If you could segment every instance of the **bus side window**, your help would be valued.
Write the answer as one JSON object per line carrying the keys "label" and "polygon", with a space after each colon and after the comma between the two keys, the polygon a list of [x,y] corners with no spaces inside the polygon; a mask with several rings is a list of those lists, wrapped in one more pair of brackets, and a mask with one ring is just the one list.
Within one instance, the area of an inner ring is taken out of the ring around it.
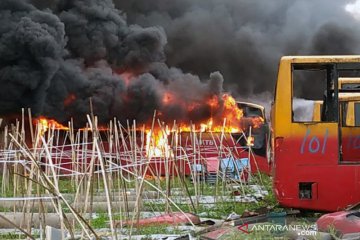
{"label": "bus side window", "polygon": [[347,102],[343,102],[341,103],[342,113],[342,126],[351,127],[360,127],[360,102],[349,101]]}
{"label": "bus side window", "polygon": [[328,78],[326,69],[293,69],[292,82],[292,122],[297,122],[301,123],[310,122],[324,122],[322,121],[330,122],[336,120],[334,118],[335,112],[332,112],[330,106],[334,106],[334,97],[331,83],[327,83]]}
{"label": "bus side window", "polygon": [[354,121],[356,127],[360,127],[360,102],[355,102],[354,105],[354,109],[355,115],[354,113],[355,117],[354,115],[355,119],[355,123]]}

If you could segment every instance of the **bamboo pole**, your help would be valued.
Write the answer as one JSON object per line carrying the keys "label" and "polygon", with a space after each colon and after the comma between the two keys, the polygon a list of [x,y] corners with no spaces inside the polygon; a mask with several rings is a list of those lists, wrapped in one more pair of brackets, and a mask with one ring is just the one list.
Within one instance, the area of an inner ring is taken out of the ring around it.
{"label": "bamboo pole", "polygon": [[111,200],[107,181],[105,167],[105,162],[102,156],[98,143],[98,135],[97,120],[96,116],[93,123],[89,122],[90,126],[92,126],[93,135],[93,139],[94,143],[97,153],[101,168],[102,175],[104,184],[105,192],[107,200],[108,207],[108,211],[112,236],[114,238],[117,240],[117,235],[115,231],[112,213]]}
{"label": "bamboo pole", "polygon": [[[89,167],[90,167],[89,171],[89,175],[87,180],[87,184],[85,198],[85,204],[84,208],[83,213],[86,213],[89,206],[89,201],[90,203],[90,216],[92,215],[93,197],[93,185],[94,169],[96,157],[95,153],[96,149],[95,143],[93,140],[92,145],[91,158]],[[82,233],[82,237],[85,232],[83,229]],[[91,129],[92,125],[90,122],[90,127]],[[91,216],[89,222],[90,223],[91,221]],[[88,115],[88,119],[90,119]],[[87,127],[86,130],[84,131],[87,131]],[[90,197],[90,201],[89,199]]]}
{"label": "bamboo pole", "polygon": [[[219,192],[218,188],[219,184],[219,172],[221,168],[221,155],[223,147],[224,127],[225,129],[226,123],[226,118],[224,118],[222,127],[221,132],[220,140],[220,144],[218,152],[218,159],[219,157],[218,165],[217,170],[218,168],[218,172],[216,180],[216,184],[215,191],[216,191],[215,196],[215,200],[217,203]],[[225,172],[222,173],[222,181],[224,182],[226,178],[225,176],[226,172],[226,169]],[[223,184],[222,185],[223,187]]]}
{"label": "bamboo pole", "polygon": [[[87,223],[73,208],[63,196],[51,181],[47,175],[43,172],[42,171],[38,172],[40,173],[42,185],[45,188],[52,194],[58,198],[60,198],[65,204],[69,209],[76,219],[80,225],[85,231],[88,237],[90,238],[90,236],[87,230],[86,231],[86,227],[93,233],[96,239],[99,239],[96,233]],[[16,139],[12,134],[8,134],[20,149],[22,153],[26,156],[32,161],[33,161],[38,169],[41,170],[35,159],[30,152],[23,147]],[[67,221],[64,222],[65,226],[67,223],[67,228],[72,236],[72,238],[74,238],[73,233],[70,226]],[[53,206],[56,207],[56,204]]]}

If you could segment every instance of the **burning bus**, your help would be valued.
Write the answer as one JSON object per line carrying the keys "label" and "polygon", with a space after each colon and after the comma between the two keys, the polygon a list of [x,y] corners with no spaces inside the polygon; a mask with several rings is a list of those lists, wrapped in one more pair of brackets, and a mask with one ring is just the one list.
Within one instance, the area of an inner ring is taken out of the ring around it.
{"label": "burning bus", "polygon": [[235,162],[238,157],[237,147],[230,133],[241,132],[239,121],[243,118],[242,110],[238,108],[234,99],[228,95],[223,95],[221,104],[217,99],[211,98],[208,104],[215,109],[221,108],[223,120],[210,118],[204,122],[188,124],[182,122],[170,124],[160,121],[161,114],[155,115],[152,123],[136,126],[135,121],[133,125],[123,125],[115,121],[106,126],[97,127],[95,132],[88,126],[77,130],[62,125],[54,120],[47,119],[43,117],[37,118],[35,122],[41,135],[45,137],[57,132],[56,142],[52,144],[52,155],[57,157],[51,160],[63,175],[71,175],[75,169],[82,169],[87,167],[94,152],[91,141],[95,136],[101,143],[100,151],[106,161],[114,161],[131,171],[135,168],[142,169],[146,174],[159,176],[167,174],[183,175],[187,176],[191,175],[191,166],[200,162],[210,170],[211,162],[215,159],[231,157]]}
{"label": "burning bus", "polygon": [[[201,147],[208,150],[201,154],[203,161],[194,165],[194,169],[203,174],[210,182],[214,181],[219,168],[224,175],[232,176],[229,178],[240,180],[247,179],[249,173],[257,173],[261,172],[270,175],[271,173],[271,164],[269,158],[269,127],[265,115],[265,109],[263,106],[253,103],[237,101],[236,103],[238,108],[242,111],[242,118],[238,121],[241,131],[237,131],[222,137],[220,132],[216,133],[208,133],[204,132],[202,135]],[[216,151],[209,151],[211,147],[220,146],[219,138],[223,139],[223,145],[224,147],[232,150],[226,154],[219,155]]]}
{"label": "burning bus", "polygon": [[240,102],[240,101],[236,103],[240,109],[242,109],[244,117],[241,119],[240,124],[243,131],[249,142],[247,142],[236,133],[233,134],[234,138],[239,139],[240,146],[244,146],[248,145],[250,140],[251,148],[252,152],[249,157],[250,158],[251,170],[254,173],[259,171],[268,175],[272,174],[271,173],[271,161],[269,152],[271,151],[270,144],[270,136],[269,125],[266,119],[265,110],[263,106],[257,104],[246,102]]}
{"label": "burning bus", "polygon": [[[246,180],[249,172],[268,171],[268,163],[265,156],[267,140],[267,126],[264,108],[259,105],[242,102],[236,102],[232,97],[224,95],[225,117],[222,125],[210,118],[206,123],[194,124],[175,123],[171,126],[159,120],[149,125],[143,125],[139,127],[133,126],[124,127],[119,123],[112,123],[112,125],[98,128],[98,133],[93,132],[90,127],[84,127],[76,133],[68,127],[62,125],[53,120],[41,117],[34,121],[40,126],[43,135],[47,135],[48,131],[62,131],[61,137],[56,137],[57,141],[52,149],[52,155],[58,156],[51,160],[56,166],[60,174],[65,176],[87,169],[94,151],[91,141],[96,133],[99,140],[101,153],[106,161],[114,161],[128,171],[136,171],[144,173],[145,175],[162,176],[166,174],[183,176],[202,175],[207,179],[217,177],[219,170],[229,177],[240,180]],[[99,162],[97,158],[94,163],[98,169]],[[212,105],[217,106],[213,100]]]}
{"label": "burning bus", "polygon": [[[360,202],[359,183],[360,160],[359,143],[359,124],[350,124],[349,115],[358,118],[358,106],[351,114],[348,106],[353,103],[357,106],[359,88],[339,88],[339,79],[343,77],[355,78],[360,76],[360,56],[330,56],[294,57],[290,56],[281,58],[271,115],[272,127],[272,135],[274,143],[273,169],[274,177],[274,193],[280,204],[287,207],[325,211],[335,211]],[[306,119],[298,115],[294,110],[293,100],[300,97],[315,101],[322,101],[321,115],[317,121],[310,117]],[[311,84],[313,88],[309,89],[307,84]]]}

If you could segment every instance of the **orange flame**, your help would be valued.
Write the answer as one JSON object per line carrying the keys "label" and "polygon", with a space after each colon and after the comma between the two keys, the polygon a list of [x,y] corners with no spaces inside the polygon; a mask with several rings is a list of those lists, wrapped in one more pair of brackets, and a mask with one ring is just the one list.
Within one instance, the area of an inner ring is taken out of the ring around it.
{"label": "orange flame", "polygon": [[255,128],[260,128],[264,123],[264,119],[262,117],[258,116],[259,117],[252,118],[252,127]]}
{"label": "orange flame", "polygon": [[238,121],[243,117],[243,113],[241,109],[238,108],[235,100],[233,97],[227,94],[224,94],[223,97],[224,103],[225,117],[231,121]]}
{"label": "orange flame", "polygon": [[172,102],[173,100],[173,95],[169,92],[165,92],[162,99],[162,103],[165,105],[166,105]]}
{"label": "orange flame", "polygon": [[168,143],[168,136],[170,132],[167,126],[165,130],[157,130],[153,131],[149,130],[146,131],[146,154],[149,158],[156,157],[169,157],[172,153],[170,147]]}
{"label": "orange flame", "polygon": [[58,129],[63,130],[69,130],[69,128],[59,123],[55,120],[51,119],[48,119],[44,117],[40,117],[34,120],[35,124],[38,124],[39,129],[42,134],[43,134],[50,128]]}
{"label": "orange flame", "polygon": [[247,146],[251,147],[254,146],[254,140],[255,140],[253,136],[248,136],[247,141]]}
{"label": "orange flame", "polygon": [[[215,95],[204,101],[211,108],[211,117],[201,122],[189,123],[179,122],[174,129],[169,129],[169,127],[156,127],[152,130],[150,130],[149,125],[145,127],[146,137],[146,147],[145,145],[146,155],[151,158],[154,157],[167,157],[172,156],[172,151],[168,143],[168,138],[171,132],[188,132],[192,131],[197,132],[221,132],[223,131],[227,133],[240,132],[241,130],[241,126],[240,121],[243,116],[242,110],[238,108],[237,104],[234,98],[228,94],[224,94],[221,99]],[[44,117],[40,117],[33,123],[38,124],[42,133],[44,133],[50,128],[65,130],[69,130],[69,128],[52,119],[48,119]],[[163,104],[171,104],[175,101],[180,101],[170,92],[165,92],[162,99]],[[194,102],[186,105],[188,111],[191,111],[197,108],[202,103]],[[259,126],[265,121],[260,117],[252,119],[254,126]],[[69,95],[64,104],[69,104],[76,99],[76,95]],[[107,127],[101,128],[101,127],[97,130],[107,130]],[[158,117],[162,115],[162,113],[158,112]],[[130,81],[131,76],[128,76]],[[83,128],[84,131],[87,128]]]}
{"label": "orange flame", "polygon": [[222,131],[223,127],[225,132],[240,132],[241,130],[240,126],[239,121],[243,116],[243,110],[239,109],[235,100],[233,97],[227,94],[224,94],[222,98],[224,102],[223,117],[226,121],[224,125],[219,125],[219,124],[212,129],[215,131]]}
{"label": "orange flame", "polygon": [[217,97],[218,96],[214,96],[208,100],[207,103],[211,108],[217,108],[219,105],[219,101]]}

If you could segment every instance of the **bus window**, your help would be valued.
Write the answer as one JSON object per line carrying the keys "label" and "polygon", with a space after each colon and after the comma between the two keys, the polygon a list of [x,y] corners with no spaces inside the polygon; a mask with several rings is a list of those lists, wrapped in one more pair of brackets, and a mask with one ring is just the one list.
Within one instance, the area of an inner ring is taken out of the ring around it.
{"label": "bus window", "polygon": [[[343,118],[342,120],[343,126],[350,127],[360,127],[360,102],[351,101],[347,101],[349,102],[344,102],[341,104],[343,109],[342,110],[342,114]],[[359,100],[360,101],[360,97]]]}
{"label": "bus window", "polygon": [[244,118],[245,117],[260,117],[264,119],[265,119],[264,107],[259,105],[245,102],[242,102],[238,101],[237,104],[238,108],[241,109],[242,109]]}
{"label": "bus window", "polygon": [[264,118],[263,114],[261,110],[261,109],[251,107],[247,107],[249,108],[246,108],[244,116],[245,115],[247,117],[260,117]]}
{"label": "bus window", "polygon": [[317,122],[321,121],[321,117],[323,101],[314,101],[312,116],[312,120],[313,122]]}
{"label": "bus window", "polygon": [[338,81],[338,88],[341,89],[349,90],[350,89],[356,89],[360,91],[360,78],[356,77],[340,77]]}
{"label": "bus window", "polygon": [[356,127],[360,127],[360,104],[359,102],[355,102],[357,103],[354,103],[354,108],[355,112],[354,116],[355,118],[355,125]]}
{"label": "bus window", "polygon": [[[246,137],[248,137],[250,133],[251,128],[251,134],[254,140],[254,144],[252,147],[253,152],[257,155],[262,156],[266,156],[267,138],[269,130],[269,127],[265,117],[265,109],[263,106],[251,103],[237,101],[237,105],[243,112],[243,117],[240,122],[240,125],[244,132]],[[247,146],[247,140],[241,137],[243,134],[233,134],[234,138],[239,141],[239,144],[243,146]]]}
{"label": "bus window", "polygon": [[[329,108],[329,104],[333,104],[334,100],[333,91],[328,91],[333,89],[333,86],[328,86],[327,79],[327,73],[326,69],[311,70],[305,69],[307,70],[302,69],[293,71],[292,108],[292,122],[317,122],[326,121],[330,122],[336,120],[336,114],[331,112],[327,111]],[[323,102],[326,101],[328,107],[326,108],[323,107]]]}
{"label": "bus window", "polygon": [[360,91],[360,83],[344,83],[343,85],[342,83],[341,89],[359,89]]}
{"label": "bus window", "polygon": [[360,93],[356,92],[340,92],[339,95],[339,101],[341,110],[342,126],[343,127],[359,127],[360,125]]}
{"label": "bus window", "polygon": [[359,162],[360,160],[359,135],[360,137],[360,94],[353,92],[351,93],[339,93],[339,99],[341,110],[341,119],[342,117],[341,126],[341,135],[342,155],[340,159],[342,163],[351,162],[349,163]]}

